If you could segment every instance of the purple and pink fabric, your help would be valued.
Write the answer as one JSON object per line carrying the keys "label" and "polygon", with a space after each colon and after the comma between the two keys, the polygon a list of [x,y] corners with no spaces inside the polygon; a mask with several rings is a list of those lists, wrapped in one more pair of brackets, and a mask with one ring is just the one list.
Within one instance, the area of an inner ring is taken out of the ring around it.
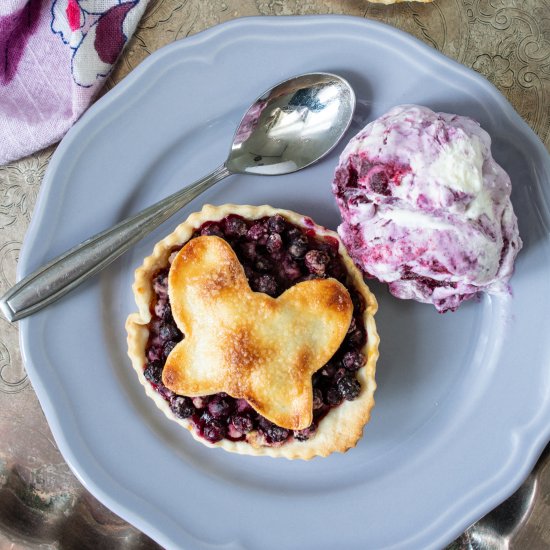
{"label": "purple and pink fabric", "polygon": [[149,0],[0,0],[0,165],[27,155],[58,141],[90,105],[116,60],[136,28]]}

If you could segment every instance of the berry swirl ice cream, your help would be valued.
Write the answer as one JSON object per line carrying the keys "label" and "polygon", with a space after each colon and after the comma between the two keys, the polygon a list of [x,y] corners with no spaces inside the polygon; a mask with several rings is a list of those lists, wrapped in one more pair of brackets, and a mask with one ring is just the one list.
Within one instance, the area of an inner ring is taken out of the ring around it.
{"label": "berry swirl ice cream", "polygon": [[434,112],[423,106],[405,105],[396,107],[368,125],[351,140],[341,155],[333,183],[333,190],[343,221],[338,230],[351,256],[364,273],[388,284],[390,292],[397,297],[431,303],[441,312],[455,309],[464,301],[483,291],[495,294],[507,292],[515,258],[521,247],[516,218],[510,201],[511,185],[509,175],[492,159],[490,136],[473,120],[463,116]]}

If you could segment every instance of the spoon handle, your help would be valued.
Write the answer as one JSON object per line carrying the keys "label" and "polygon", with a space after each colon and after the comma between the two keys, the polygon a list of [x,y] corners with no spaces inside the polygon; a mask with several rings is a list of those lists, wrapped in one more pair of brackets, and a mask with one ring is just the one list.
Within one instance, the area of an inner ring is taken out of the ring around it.
{"label": "spoon handle", "polygon": [[93,275],[97,273],[121,255],[136,243],[200,194],[231,173],[224,164],[207,176],[110,228],[90,238],[50,261],[14,285],[0,300],[0,309],[10,322],[14,322],[39,310],[58,299]]}

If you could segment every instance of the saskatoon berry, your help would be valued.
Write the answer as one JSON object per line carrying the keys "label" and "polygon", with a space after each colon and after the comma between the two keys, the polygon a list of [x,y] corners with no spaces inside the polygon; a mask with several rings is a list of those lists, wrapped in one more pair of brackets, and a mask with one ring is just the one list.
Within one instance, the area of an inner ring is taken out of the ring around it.
{"label": "saskatoon berry", "polygon": [[300,277],[301,277],[302,273],[297,263],[290,258],[285,258],[282,263],[281,267],[281,271],[283,276],[290,281],[292,281]]}
{"label": "saskatoon berry", "polygon": [[313,393],[313,409],[316,410],[322,407],[323,405],[322,391],[318,388],[314,388]]}
{"label": "saskatoon berry", "polygon": [[245,221],[237,217],[231,216],[227,218],[225,225],[226,234],[229,236],[239,237],[244,236],[247,232],[247,227]]}
{"label": "saskatoon berry", "polygon": [[359,370],[363,366],[364,362],[364,358],[363,354],[357,351],[350,351],[345,353],[342,359],[342,363],[345,368],[353,372]]}
{"label": "saskatoon berry", "polygon": [[344,399],[349,400],[353,400],[357,398],[360,392],[361,388],[360,384],[358,380],[351,376],[344,376],[338,381],[337,386],[339,391]]}
{"label": "saskatoon berry", "polygon": [[213,236],[224,237],[224,235],[220,227],[216,224],[209,224],[202,228],[200,232],[201,236]]}
{"label": "saskatoon berry", "polygon": [[266,274],[258,277],[255,282],[256,291],[265,293],[271,296],[275,296],[277,292],[277,284],[275,278],[271,275]]}
{"label": "saskatoon berry", "polygon": [[257,222],[251,226],[247,233],[247,237],[252,240],[256,241],[260,244],[265,244],[267,240],[268,234],[267,229],[263,223]]}
{"label": "saskatoon berry", "polygon": [[301,230],[296,227],[289,227],[286,233],[287,236],[289,241],[291,241],[298,237],[302,236],[302,234]]}
{"label": "saskatoon berry", "polygon": [[302,258],[305,254],[307,250],[308,246],[308,238],[304,235],[299,235],[290,242],[288,249],[289,254],[294,258],[299,259],[297,258]]}
{"label": "saskatoon berry", "polygon": [[342,402],[343,398],[338,388],[334,386],[329,388],[326,394],[325,400],[328,405],[333,406],[337,406]]}
{"label": "saskatoon berry", "polygon": [[330,259],[327,253],[319,250],[309,250],[305,255],[305,264],[308,269],[313,274],[321,275],[325,273],[326,267],[330,261]]}
{"label": "saskatoon berry", "polygon": [[272,262],[267,258],[260,256],[257,257],[255,264],[255,268],[256,270],[265,272],[270,270],[272,267]]}
{"label": "saskatoon berry", "polygon": [[337,383],[340,379],[347,375],[348,375],[348,370],[347,372],[345,368],[338,368],[335,372],[333,376],[333,380]]}
{"label": "saskatoon berry", "polygon": [[271,233],[267,239],[266,248],[268,252],[273,253],[279,251],[283,246],[283,242],[280,234],[276,233]]}
{"label": "saskatoon berry", "polygon": [[205,407],[207,405],[208,401],[208,397],[206,396],[197,396],[199,397],[194,397],[192,398],[193,404],[196,408],[200,409]]}
{"label": "saskatoon berry", "polygon": [[241,246],[241,252],[244,258],[251,260],[255,260],[257,256],[256,248],[256,244],[252,242],[244,242]]}
{"label": "saskatoon berry", "polygon": [[341,281],[346,281],[347,273],[341,262],[334,260],[330,262],[326,271],[328,275]]}
{"label": "saskatoon berry", "polygon": [[174,395],[170,400],[170,407],[173,413],[179,418],[184,419],[189,417],[193,415],[195,411],[192,401],[189,397],[184,396]]}
{"label": "saskatoon berry", "polygon": [[352,317],[347,333],[349,334],[353,333],[356,329],[357,327],[357,323],[355,317]]}
{"label": "saskatoon berry", "polygon": [[149,381],[155,384],[160,384],[162,380],[162,376],[163,366],[162,362],[156,360],[149,363],[147,367],[144,370],[144,377]]}
{"label": "saskatoon berry", "polygon": [[358,327],[347,335],[347,340],[348,344],[352,346],[357,348],[362,347],[365,337],[363,330]]}
{"label": "saskatoon berry", "polygon": [[163,269],[155,278],[153,284],[154,291],[162,298],[166,298],[168,290],[168,271]]}
{"label": "saskatoon berry", "polygon": [[221,418],[229,416],[232,411],[232,404],[230,400],[226,398],[218,396],[213,397],[208,404],[208,410],[213,418]]}
{"label": "saskatoon berry", "polygon": [[171,352],[176,346],[178,342],[172,341],[168,341],[163,347],[163,354],[165,358],[167,358]]}
{"label": "saskatoon berry", "polygon": [[301,441],[305,441],[307,440],[315,434],[316,428],[315,424],[311,424],[308,428],[301,430],[297,430],[293,431],[293,435],[296,440]]}
{"label": "saskatoon berry", "polygon": [[289,430],[276,425],[272,423],[266,419],[262,419],[260,425],[263,432],[272,442],[276,443],[281,442],[285,440],[289,437]]}
{"label": "saskatoon berry", "polygon": [[181,333],[175,325],[168,323],[162,323],[159,329],[159,335],[161,339],[165,341],[176,340],[181,338]]}
{"label": "saskatoon berry", "polygon": [[253,428],[253,420],[249,415],[245,414],[237,414],[231,417],[231,423],[235,429],[239,432],[243,434],[250,432]]}
{"label": "saskatoon berry", "polygon": [[325,364],[323,368],[320,370],[320,374],[325,377],[330,378],[334,375],[336,371],[336,367],[333,363],[329,362],[329,363]]}
{"label": "saskatoon berry", "polygon": [[227,429],[223,422],[217,419],[213,419],[204,426],[203,435],[205,439],[213,443],[217,442],[224,438],[227,432]]}
{"label": "saskatoon berry", "polygon": [[364,300],[362,296],[358,293],[356,292],[352,292],[351,294],[351,298],[355,311],[358,311],[363,312],[365,308]]}
{"label": "saskatoon berry", "polygon": [[278,215],[273,216],[268,219],[268,227],[271,232],[279,234],[285,230],[286,226],[286,221],[281,215],[277,214]]}

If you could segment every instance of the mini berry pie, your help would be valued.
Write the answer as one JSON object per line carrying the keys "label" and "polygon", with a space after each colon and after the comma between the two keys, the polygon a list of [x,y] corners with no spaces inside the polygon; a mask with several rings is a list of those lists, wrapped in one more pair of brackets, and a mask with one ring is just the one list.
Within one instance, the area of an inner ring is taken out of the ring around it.
{"label": "mini berry pie", "polygon": [[187,428],[199,442],[241,454],[307,459],[349,449],[359,441],[374,404],[375,372],[379,341],[374,320],[377,304],[336,234],[319,226],[305,216],[267,206],[224,205],[217,207],[208,205],[190,217],[156,245],[153,252],[136,271],[133,289],[139,311],[128,316],[127,324],[129,355],[146,393],[167,416]]}

